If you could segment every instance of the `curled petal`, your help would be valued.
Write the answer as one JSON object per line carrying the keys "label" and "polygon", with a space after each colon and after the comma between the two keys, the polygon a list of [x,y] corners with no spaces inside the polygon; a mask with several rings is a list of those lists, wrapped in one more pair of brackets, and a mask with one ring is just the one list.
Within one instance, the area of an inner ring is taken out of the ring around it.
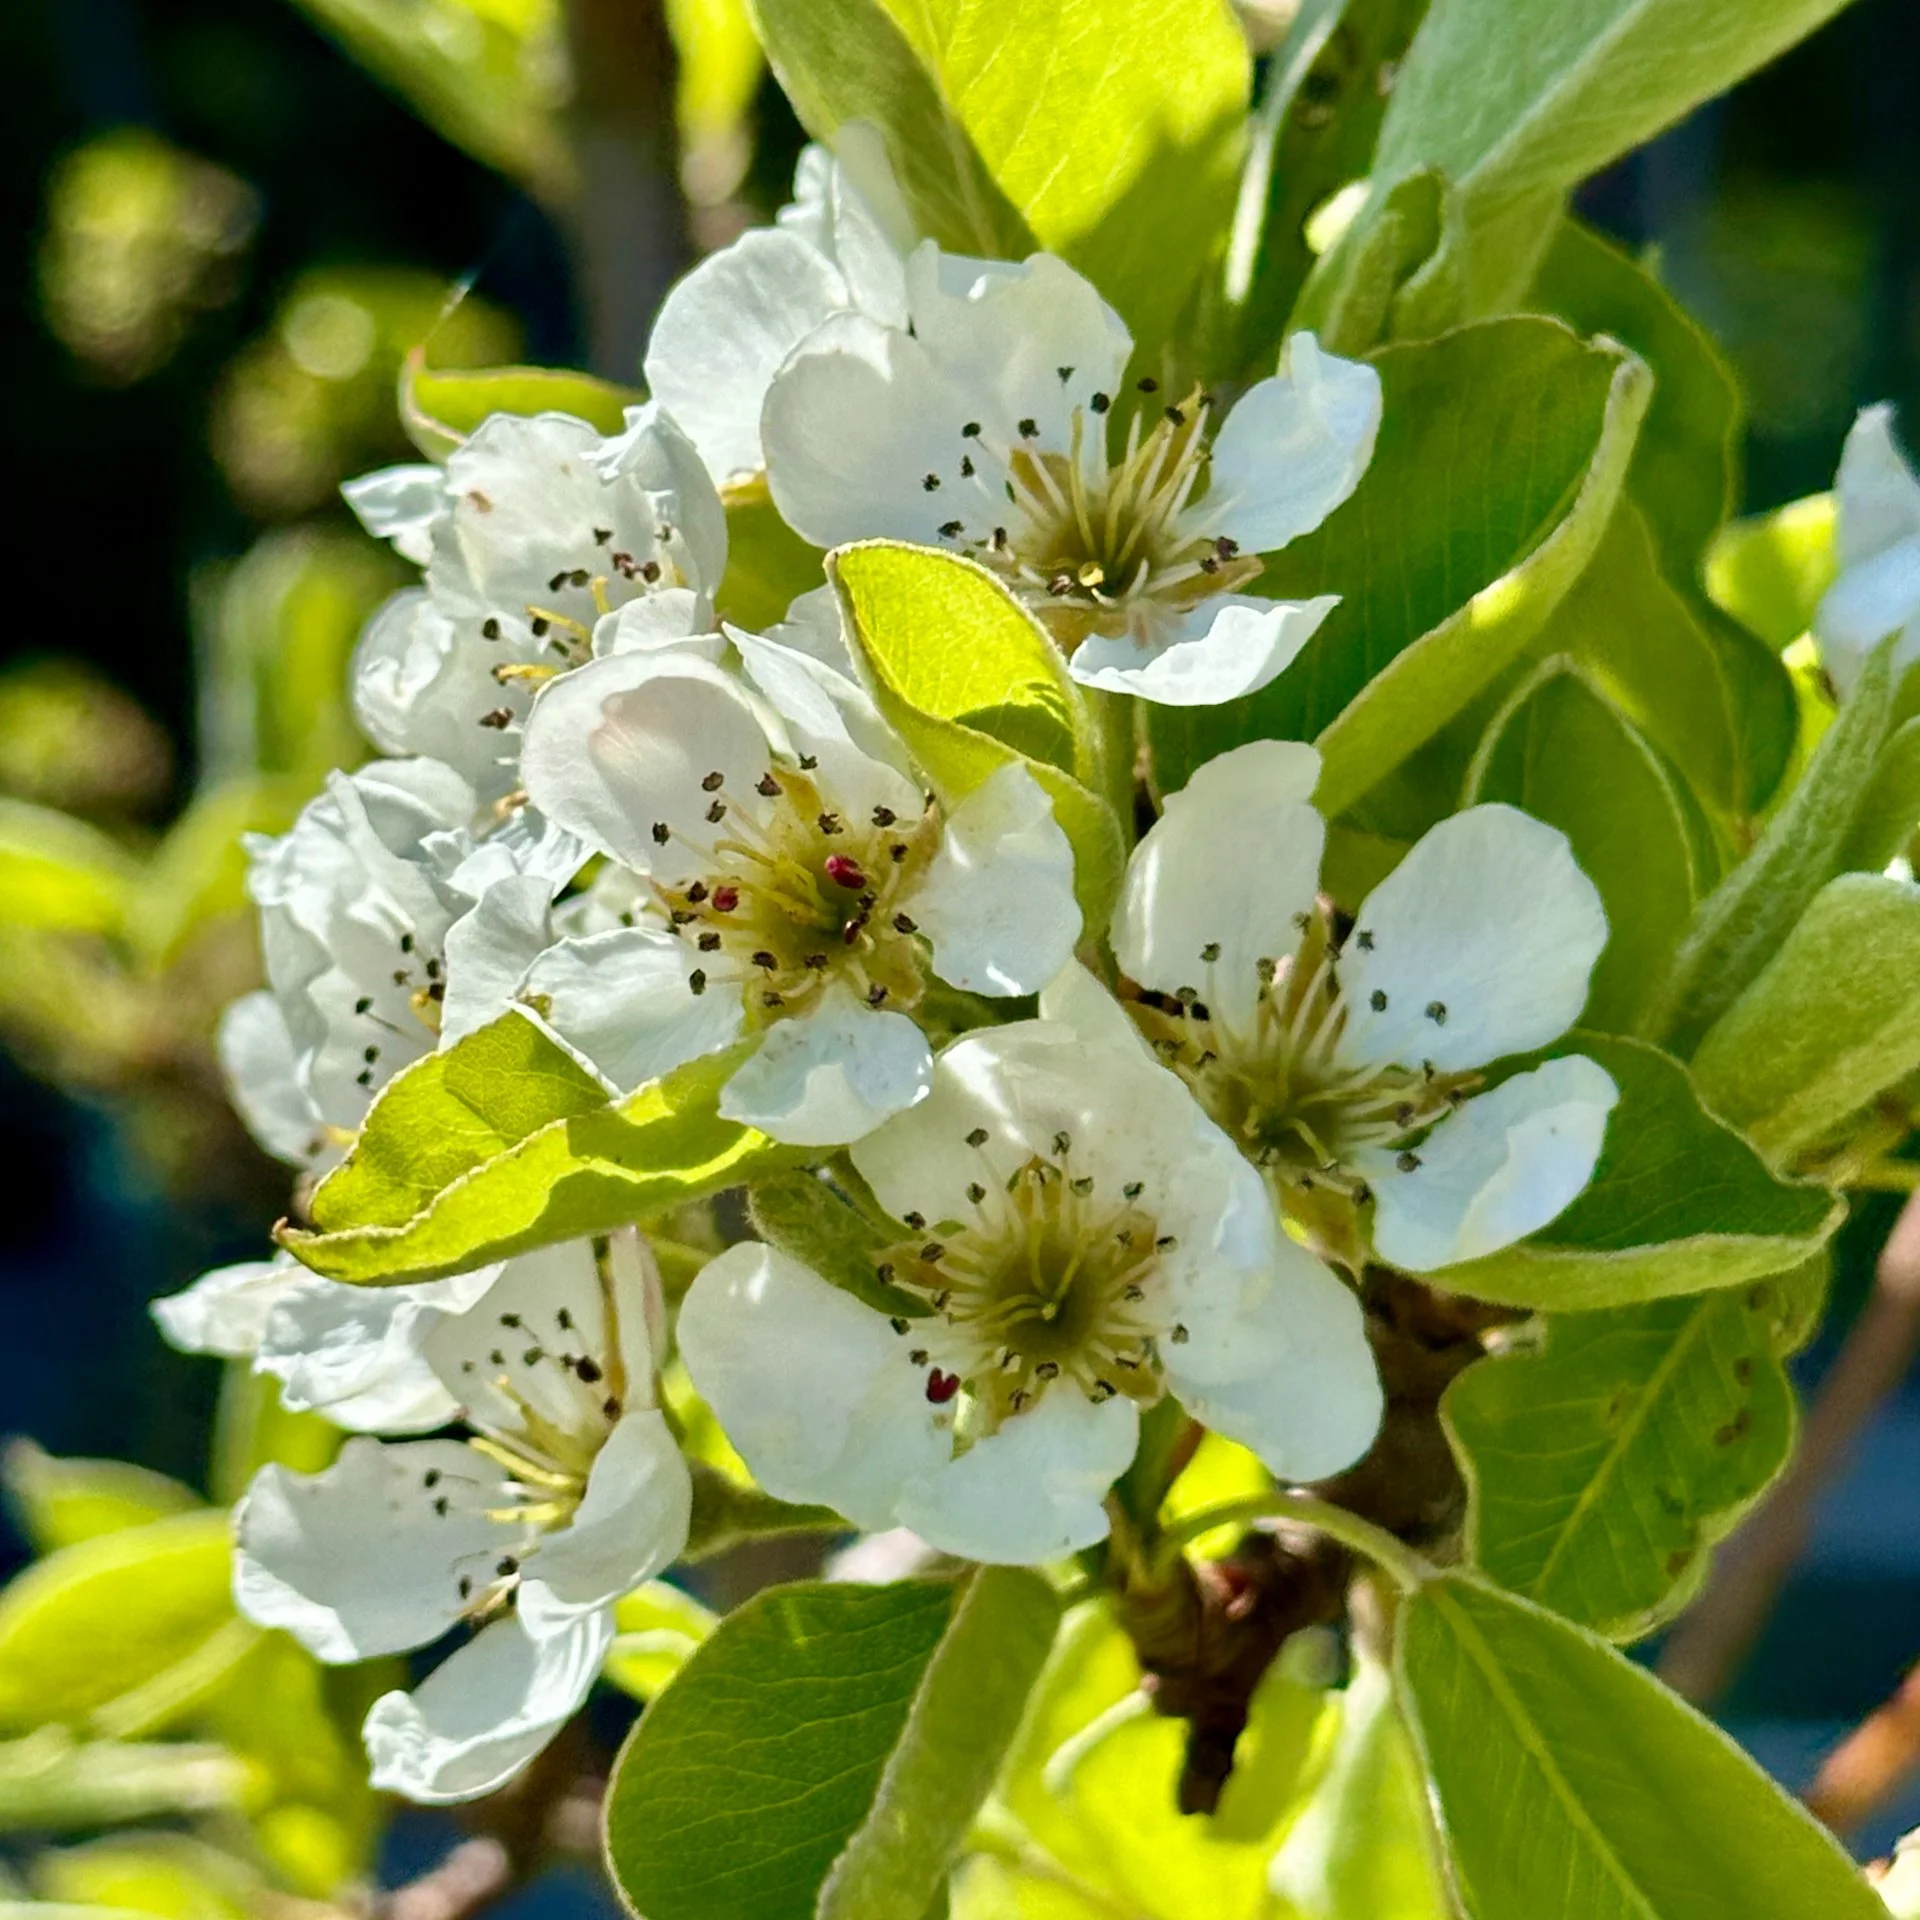
{"label": "curled petal", "polygon": [[1148,638],[1093,635],[1076,648],[1068,667],[1073,678],[1082,684],[1171,706],[1212,706],[1258,692],[1287,670],[1339,600],[1330,594],[1305,602],[1276,602],[1223,594],[1197,604],[1170,623],[1156,624]]}

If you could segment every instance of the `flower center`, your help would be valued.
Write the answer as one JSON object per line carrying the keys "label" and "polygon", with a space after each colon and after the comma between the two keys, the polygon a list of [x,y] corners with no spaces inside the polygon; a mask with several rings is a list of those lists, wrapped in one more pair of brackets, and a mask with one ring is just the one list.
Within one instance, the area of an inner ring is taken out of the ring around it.
{"label": "flower center", "polygon": [[[1020,440],[1000,447],[972,422],[963,433],[962,477],[985,482],[1009,504],[998,522],[983,527],[965,513],[940,525],[941,537],[970,549],[1028,600],[1068,651],[1093,632],[1116,636],[1138,627],[1149,603],[1174,611],[1244,584],[1261,570],[1258,557],[1242,556],[1233,540],[1196,534],[1184,515],[1206,472],[1209,446],[1206,422],[1212,399],[1197,388],[1183,404],[1166,404],[1156,418],[1145,400],[1130,420],[1123,454],[1090,480],[1082,454],[1090,441],[1105,449],[1110,397],[1099,393],[1072,411],[1069,449],[1044,451],[1033,445],[1034,422],[1020,422]],[[1141,381],[1143,395],[1157,393],[1156,381]]]}
{"label": "flower center", "polygon": [[1099,1403],[1121,1393],[1147,1404],[1161,1397],[1159,1339],[1185,1340],[1185,1328],[1170,1325],[1161,1257],[1173,1245],[1142,1206],[1139,1182],[1103,1194],[1092,1176],[1073,1173],[1069,1138],[1056,1135],[1053,1156],[1034,1155],[1005,1182],[973,1182],[967,1190],[973,1218],[928,1229],[923,1218],[907,1217],[915,1236],[883,1251],[877,1261],[881,1280],[925,1297],[933,1317],[895,1320],[895,1331],[912,1342],[908,1357],[915,1366],[931,1367],[926,1394],[936,1405],[967,1393],[957,1421],[971,1438],[990,1433],[1059,1382]]}
{"label": "flower center", "polygon": [[[1420,1165],[1413,1143],[1480,1083],[1476,1073],[1442,1073],[1431,1065],[1349,1065],[1339,1053],[1352,1008],[1337,978],[1340,946],[1326,911],[1304,917],[1300,946],[1289,957],[1259,960],[1257,998],[1250,1023],[1231,1023],[1192,986],[1170,994],[1141,993],[1129,1006],[1136,1023],[1164,1062],[1186,1080],[1205,1110],[1281,1190],[1330,1189],[1357,1204],[1369,1198],[1367,1182],[1354,1163],[1363,1150],[1397,1150],[1403,1171]],[[1209,945],[1199,956],[1207,970],[1218,961],[1218,949]],[[1432,1001],[1426,1016],[1443,1025],[1446,1007]]]}
{"label": "flower center", "polygon": [[[850,817],[832,807],[813,776],[817,763],[803,756],[797,769],[771,766],[746,797],[732,794],[718,771],[701,783],[712,798],[706,820],[725,831],[715,837],[703,877],[654,890],[676,929],[712,960],[688,977],[693,993],[704,993],[711,972],[745,980],[749,1020],[762,1023],[811,1006],[832,982],[844,982],[868,1004],[911,1011],[920,1001],[924,980],[916,924],[902,905],[921,880],[939,844],[939,813],[930,797],[918,821],[906,822],[882,804],[863,817]],[[661,822],[652,834],[663,845],[676,836]]]}

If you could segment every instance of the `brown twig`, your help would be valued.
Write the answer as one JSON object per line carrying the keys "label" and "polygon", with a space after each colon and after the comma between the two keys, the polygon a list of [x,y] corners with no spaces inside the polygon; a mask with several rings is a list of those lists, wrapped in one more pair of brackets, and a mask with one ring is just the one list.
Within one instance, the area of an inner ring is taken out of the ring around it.
{"label": "brown twig", "polygon": [[431,1871],[393,1891],[383,1904],[383,1920],[466,1920],[506,1893],[515,1882],[514,1862],[505,1845],[492,1835],[481,1835],[462,1841]]}
{"label": "brown twig", "polygon": [[1827,1755],[1805,1800],[1814,1815],[1839,1835],[1852,1832],[1920,1770],[1920,1666],[1910,1671],[1895,1694]]}
{"label": "brown twig", "polygon": [[1801,1556],[1817,1503],[1836,1477],[1862,1430],[1905,1375],[1920,1344],[1920,1194],[1908,1199],[1878,1259],[1874,1289],[1806,1415],[1797,1457],[1748,1525],[1723,1549],[1707,1591],[1675,1631],[1660,1662],[1661,1678],[1696,1704],[1709,1704],[1726,1689],[1766,1624],[1780,1589]]}

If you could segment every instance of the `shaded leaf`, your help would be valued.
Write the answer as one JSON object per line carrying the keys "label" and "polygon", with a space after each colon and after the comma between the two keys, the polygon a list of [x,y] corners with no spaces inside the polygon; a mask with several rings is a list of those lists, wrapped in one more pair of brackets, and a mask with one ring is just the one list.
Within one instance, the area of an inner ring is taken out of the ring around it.
{"label": "shaded leaf", "polygon": [[9,1508],[36,1554],[47,1555],[82,1541],[199,1507],[201,1498],[189,1487],[153,1470],[123,1461],[52,1456],[25,1437],[10,1442],[0,1456],[0,1475]]}
{"label": "shaded leaf", "polygon": [[640,403],[642,394],[581,372],[534,367],[502,367],[440,371],[427,368],[422,348],[415,348],[406,361],[400,383],[400,410],[403,423],[417,447],[431,459],[442,460],[491,414],[529,415],[557,411],[586,421],[605,435],[622,431],[625,409]]}

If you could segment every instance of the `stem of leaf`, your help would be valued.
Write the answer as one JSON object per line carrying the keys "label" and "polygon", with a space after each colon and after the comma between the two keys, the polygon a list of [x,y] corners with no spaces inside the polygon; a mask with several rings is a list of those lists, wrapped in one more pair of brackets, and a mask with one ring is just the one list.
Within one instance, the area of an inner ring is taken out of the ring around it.
{"label": "stem of leaf", "polygon": [[1285,1519],[1320,1531],[1385,1571],[1403,1591],[1412,1592],[1434,1576],[1434,1567],[1385,1530],[1340,1507],[1301,1492],[1280,1489],[1210,1506],[1188,1515],[1164,1531],[1160,1540],[1176,1548],[1218,1527],[1271,1518]]}

